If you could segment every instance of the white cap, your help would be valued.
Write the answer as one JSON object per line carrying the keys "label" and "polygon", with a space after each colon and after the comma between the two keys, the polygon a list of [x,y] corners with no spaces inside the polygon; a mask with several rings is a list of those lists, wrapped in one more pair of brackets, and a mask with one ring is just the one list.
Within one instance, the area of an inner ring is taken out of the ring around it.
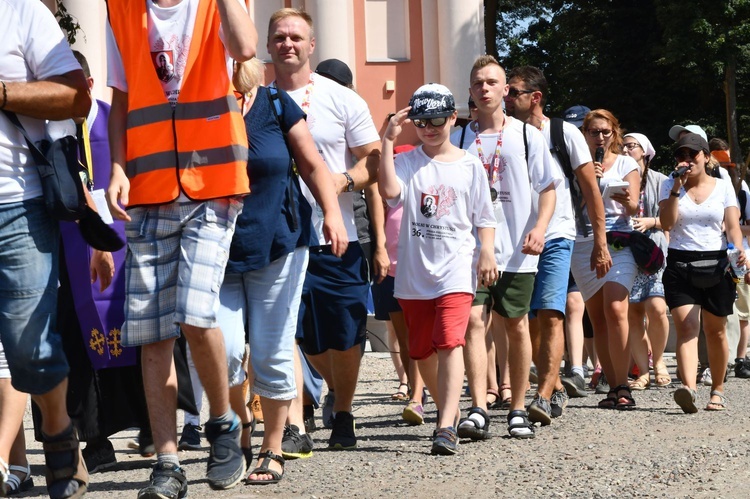
{"label": "white cap", "polygon": [[697,125],[686,125],[688,126],[675,125],[670,129],[669,134],[670,138],[674,141],[678,140],[681,133],[684,132],[695,133],[701,136],[704,140],[708,141],[707,135],[701,127]]}

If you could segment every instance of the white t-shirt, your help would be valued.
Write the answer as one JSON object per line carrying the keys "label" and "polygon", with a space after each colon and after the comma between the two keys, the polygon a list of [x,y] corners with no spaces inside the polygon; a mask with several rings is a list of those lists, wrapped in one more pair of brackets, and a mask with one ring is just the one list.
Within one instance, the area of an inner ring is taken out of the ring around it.
{"label": "white t-shirt", "polygon": [[[42,2],[31,0],[0,0],[0,31],[2,39],[0,46],[0,80],[7,82],[25,82],[43,80],[70,72],[81,68],[72,53],[64,35],[50,11]],[[23,136],[7,118],[4,113],[0,113],[0,203],[10,203],[40,197],[42,193],[39,176]],[[45,137],[45,121],[18,115],[19,119],[35,144]]]}
{"label": "white t-shirt", "polygon": [[[312,73],[311,77],[312,85],[306,85],[288,93],[292,98],[307,114],[307,124],[320,154],[325,161],[330,171],[335,174],[345,172],[352,163],[350,148],[381,141],[366,102],[355,92],[325,77]],[[358,241],[354,215],[352,193],[345,192],[338,196],[339,205],[350,242]],[[308,188],[303,181],[302,191],[313,209],[312,218],[320,244],[325,244],[322,231],[323,221],[323,213]]]}
{"label": "white t-shirt", "polygon": [[[610,198],[603,198],[603,202],[605,213],[605,227],[606,231],[623,231],[627,232],[632,230],[631,218],[628,214],[624,206]],[[600,192],[603,192],[607,185],[613,181],[622,181],[631,172],[635,170],[639,172],[639,166],[637,162],[629,156],[619,154],[611,168],[604,172],[603,176],[599,181]],[[585,225],[588,230],[588,237],[584,237],[579,231],[576,238],[577,241],[584,241],[593,237],[593,229],[587,211],[583,210],[582,215]]]}
{"label": "white t-shirt", "polygon": [[453,162],[440,162],[428,157],[420,147],[397,155],[394,161],[401,192],[399,197],[387,200],[390,207],[403,203],[403,210],[398,245],[398,270],[395,277],[394,296],[405,299],[431,299],[451,293],[465,292],[474,294],[478,278],[473,266],[476,243],[473,233],[474,227],[496,227],[496,222],[482,165],[474,156],[465,153],[461,159]]}
{"label": "white t-shirt", "polygon": [[[161,83],[167,98],[172,105],[177,102],[187,63],[198,8],[200,0],[184,0],[176,5],[169,7],[160,7],[152,1],[147,1],[148,23],[148,34],[151,58],[155,72]],[[129,91],[121,55],[108,20],[106,26],[108,85],[124,92]],[[228,74],[232,75],[232,59],[230,54],[225,51]],[[223,32],[220,27],[219,33],[220,39],[224,41]],[[237,1],[246,9],[244,0]]]}
{"label": "white t-shirt", "polygon": [[[737,199],[731,183],[717,178],[715,187],[707,198],[701,204],[696,204],[686,193],[685,189],[681,187],[678,203],[678,215],[676,223],[669,232],[669,249],[692,251],[718,251],[726,248],[726,241],[723,231],[723,224],[726,208],[732,206],[738,207]],[[675,182],[671,177],[663,182],[659,198],[660,202],[670,197]]]}
{"label": "white t-shirt", "polygon": [[[560,170],[563,180],[556,187],[556,204],[555,211],[549,223],[545,237],[545,241],[560,238],[575,240],[576,234],[575,216],[570,191],[570,184],[562,169],[562,166],[556,154],[551,153],[554,163]],[[563,122],[563,132],[564,142],[570,158],[571,166],[574,171],[582,165],[592,161],[592,158],[584,137],[578,128],[567,122]],[[549,148],[552,152],[551,127],[550,121],[544,121],[541,130]]]}
{"label": "white t-shirt", "polygon": [[[521,252],[524,240],[536,223],[538,214],[538,203],[534,202],[532,191],[539,193],[551,185],[557,186],[563,179],[562,171],[554,163],[543,136],[535,127],[527,125],[528,161],[525,155],[523,132],[523,122],[507,116],[507,122],[502,134],[501,158],[496,181],[491,185],[497,192],[497,200],[493,203],[497,224],[495,235],[495,256],[499,271],[531,273],[536,272],[538,259],[538,255],[526,255]],[[500,133],[478,135],[485,158],[491,162],[496,150]],[[466,132],[463,146],[471,154],[478,157],[475,133],[469,128]],[[451,142],[457,146],[460,142],[461,130],[456,130],[451,137]],[[483,179],[487,180],[487,173],[483,172]]]}

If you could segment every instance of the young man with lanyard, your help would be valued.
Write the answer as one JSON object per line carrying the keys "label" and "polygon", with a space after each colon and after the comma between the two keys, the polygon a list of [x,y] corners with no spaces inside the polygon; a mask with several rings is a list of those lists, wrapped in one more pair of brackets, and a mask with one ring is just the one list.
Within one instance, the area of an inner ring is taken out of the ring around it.
{"label": "young man with lanyard", "polygon": [[[508,91],[504,69],[492,56],[484,55],[476,60],[470,74],[470,94],[478,109],[478,118],[471,123],[463,147],[478,157],[485,166],[498,225],[495,236],[495,255],[500,275],[498,282],[488,287],[496,320],[502,320],[508,337],[508,355],[510,367],[511,403],[508,420],[510,436],[517,438],[533,438],[534,430],[523,405],[531,360],[531,347],[528,323],[528,314],[538,258],[544,247],[544,235],[556,204],[555,186],[562,181],[562,173],[555,168],[543,137],[539,131],[503,113],[502,102]],[[471,362],[485,360],[484,335],[467,338],[467,348],[473,351],[466,357]],[[487,418],[476,410],[461,425],[486,430]],[[486,376],[486,370],[467,368],[467,372],[475,372],[475,377]],[[457,130],[452,139],[459,139]]]}
{"label": "young man with lanyard", "polygon": [[[576,234],[576,221],[572,202],[570,181],[566,174],[564,181],[556,186],[557,204],[545,237],[545,246],[540,258],[531,305],[532,318],[530,322],[535,364],[538,372],[538,391],[528,409],[530,419],[543,425],[550,424],[552,417],[558,417],[567,403],[567,396],[558,374],[564,350],[564,332],[563,328],[571,257]],[[572,124],[560,121],[565,144],[553,144],[551,133],[554,123],[542,113],[549,86],[543,73],[535,67],[525,66],[512,69],[508,75],[509,94],[505,99],[508,114],[535,127],[541,131],[553,156],[557,168],[563,173],[563,159],[554,151],[558,147],[565,147],[574,175],[593,226],[594,245],[591,260],[601,278],[611,265],[604,226],[604,208],[594,172],[591,155],[582,133]],[[566,387],[572,396],[586,396],[582,366],[573,366],[573,379],[566,380]]]}
{"label": "young man with lanyard", "polygon": [[[303,190],[313,209],[313,218],[319,245],[310,247],[309,263],[303,291],[298,334],[307,357],[335,393],[333,427],[328,446],[334,449],[353,449],[357,444],[354,428],[354,419],[351,413],[365,335],[368,276],[365,259],[358,241],[354,220],[352,191],[365,188],[376,180],[380,151],[380,139],[366,103],[353,91],[311,71],[309,58],[315,47],[312,18],[307,13],[296,9],[286,8],[273,13],[269,23],[267,47],[274,64],[276,80],[273,84],[289,93],[307,115],[307,122],[317,146],[333,175],[339,197],[339,203],[349,237],[349,248],[341,258],[334,257],[321,232],[322,223],[320,210],[304,185]],[[289,419],[302,433],[302,403],[292,403]],[[357,162],[351,167],[352,155]]]}
{"label": "young man with lanyard", "polygon": [[247,175],[247,134],[228,71],[230,57],[241,62],[254,57],[258,36],[242,0],[109,0],[107,29],[108,85],[114,88],[109,126],[112,167],[108,199],[113,216],[126,221],[128,248],[126,267],[126,305],[122,339],[125,346],[141,346],[143,377],[157,459],[149,484],[139,492],[138,498],[181,498],[187,494],[187,480],[177,454],[176,423],[176,380],[172,349],[178,335],[184,333],[210,406],[205,432],[210,445],[207,473],[209,485],[216,489],[230,489],[242,480],[246,464],[240,445],[241,422],[229,406],[227,362],[223,336],[217,321],[219,294],[235,223],[242,206],[242,197],[250,191]]}

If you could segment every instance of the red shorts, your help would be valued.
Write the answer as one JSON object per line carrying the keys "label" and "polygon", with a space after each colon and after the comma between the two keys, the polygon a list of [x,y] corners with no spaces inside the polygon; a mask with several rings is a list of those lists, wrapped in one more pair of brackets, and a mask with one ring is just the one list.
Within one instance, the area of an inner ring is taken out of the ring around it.
{"label": "red shorts", "polygon": [[424,300],[399,299],[408,329],[409,339],[410,358],[417,360],[426,359],[437,350],[446,350],[464,346],[466,333],[473,297],[472,293],[452,293],[434,299]]}

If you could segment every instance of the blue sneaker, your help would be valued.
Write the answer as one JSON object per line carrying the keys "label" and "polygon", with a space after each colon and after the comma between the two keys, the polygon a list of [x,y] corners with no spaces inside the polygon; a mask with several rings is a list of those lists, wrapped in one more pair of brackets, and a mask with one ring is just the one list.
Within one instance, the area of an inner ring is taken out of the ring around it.
{"label": "blue sneaker", "polygon": [[242,480],[246,467],[245,459],[240,442],[242,427],[238,416],[234,414],[233,422],[217,422],[209,420],[205,425],[205,435],[210,445],[210,449],[207,467],[207,479],[212,489],[222,490],[232,488]]}
{"label": "blue sneaker", "polygon": [[447,427],[443,428],[440,428],[435,431],[431,452],[432,455],[439,455],[450,456],[456,454],[458,445],[458,437],[455,428],[451,427]]}

